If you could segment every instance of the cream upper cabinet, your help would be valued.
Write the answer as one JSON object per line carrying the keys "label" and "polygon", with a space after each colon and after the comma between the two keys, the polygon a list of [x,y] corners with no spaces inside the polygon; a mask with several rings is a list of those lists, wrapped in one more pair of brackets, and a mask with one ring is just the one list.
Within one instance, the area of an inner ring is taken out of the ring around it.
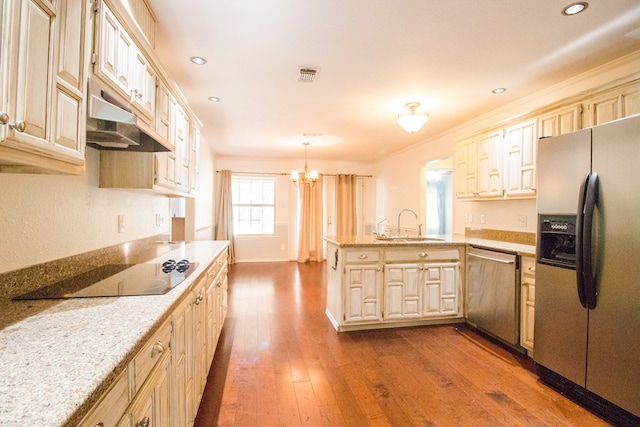
{"label": "cream upper cabinet", "polygon": [[149,61],[140,50],[136,50],[132,61],[133,67],[133,73],[132,71],[133,81],[132,88],[130,89],[132,101],[145,116],[153,122],[155,115],[156,99],[155,101],[156,91],[156,74]]}
{"label": "cream upper cabinet", "polygon": [[6,0],[2,6],[0,80],[0,113],[4,113],[0,118],[0,171],[39,173],[37,172],[84,174],[86,73],[88,37],[88,2],[61,0],[55,2],[28,0]]}
{"label": "cream upper cabinet", "polygon": [[171,108],[170,104],[172,100],[172,96],[166,84],[165,84],[160,80],[158,80],[156,98],[156,117],[155,128],[156,132],[164,138],[168,140],[170,139],[170,120]]}
{"label": "cream upper cabinet", "polygon": [[189,188],[189,166],[190,138],[190,121],[188,116],[180,105],[177,103],[173,106],[174,128],[175,160],[175,184],[178,189],[182,191],[187,192]]}
{"label": "cream upper cabinet", "polygon": [[568,107],[559,108],[543,114],[538,119],[538,138],[556,136],[576,131],[581,129],[582,121],[582,104],[567,106]]}
{"label": "cream upper cabinet", "polygon": [[476,196],[477,178],[477,142],[474,138],[457,143],[456,152],[456,165],[457,187],[456,196],[459,198],[472,198]]}
{"label": "cream upper cabinet", "polygon": [[506,159],[505,188],[507,197],[535,197],[536,173],[537,139],[537,120],[533,119],[510,127],[505,130],[505,153]]}
{"label": "cream upper cabinet", "polygon": [[105,3],[101,1],[98,13],[96,35],[98,51],[95,57],[94,73],[108,84],[140,114],[151,123],[155,122],[156,73],[151,63],[126,30],[112,11]]}
{"label": "cream upper cabinet", "polygon": [[586,107],[587,118],[586,122],[587,126],[593,126],[605,123],[614,120],[640,113],[640,82],[634,81],[603,92],[587,100]]}
{"label": "cream upper cabinet", "polygon": [[199,165],[199,158],[201,134],[200,126],[194,123],[193,123],[191,128],[189,150],[189,157],[188,161],[189,167],[189,175],[188,179],[189,187],[189,193],[196,194],[199,190],[199,180],[200,176]]}
{"label": "cream upper cabinet", "polygon": [[477,195],[480,197],[494,198],[495,197],[502,197],[503,193],[503,130],[498,130],[480,136],[477,141],[478,153],[477,158],[478,164],[477,169],[478,173],[477,186]]}
{"label": "cream upper cabinet", "polygon": [[485,133],[475,137],[466,139],[457,143],[456,150],[456,173],[458,177],[457,198],[461,199],[480,198],[497,198],[503,196],[503,157],[502,153],[503,135],[502,129]]}

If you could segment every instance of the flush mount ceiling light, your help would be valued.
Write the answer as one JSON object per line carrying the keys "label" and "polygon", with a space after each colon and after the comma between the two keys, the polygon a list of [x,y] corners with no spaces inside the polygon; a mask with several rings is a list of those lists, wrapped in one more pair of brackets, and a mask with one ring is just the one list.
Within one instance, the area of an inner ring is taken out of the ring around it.
{"label": "flush mount ceiling light", "polygon": [[210,102],[219,102],[220,100],[220,98],[215,96],[212,96],[208,97],[208,99]]}
{"label": "flush mount ceiling light", "polygon": [[577,2],[571,4],[567,6],[563,9],[562,14],[566,16],[570,16],[575,15],[584,11],[588,7],[588,3],[586,2]]}
{"label": "flush mount ceiling light", "polygon": [[306,185],[312,186],[315,182],[318,179],[319,175],[317,170],[309,170],[307,162],[307,148],[310,142],[303,142],[305,149],[305,158],[304,169],[302,174],[297,170],[291,170],[290,178],[294,185],[298,186],[298,181]]}
{"label": "flush mount ceiling light", "polygon": [[427,113],[416,113],[415,109],[419,107],[421,103],[415,102],[410,102],[405,104],[406,108],[410,109],[410,113],[404,113],[398,114],[397,122],[404,130],[410,133],[414,133],[420,130],[422,126],[426,123],[429,117]]}
{"label": "flush mount ceiling light", "polygon": [[201,57],[197,56],[192,56],[190,59],[191,62],[197,65],[202,65],[206,64],[207,60]]}
{"label": "flush mount ceiling light", "polygon": [[505,92],[506,90],[506,88],[505,88],[499,87],[501,88],[497,88],[493,90],[492,91],[493,94],[500,94]]}

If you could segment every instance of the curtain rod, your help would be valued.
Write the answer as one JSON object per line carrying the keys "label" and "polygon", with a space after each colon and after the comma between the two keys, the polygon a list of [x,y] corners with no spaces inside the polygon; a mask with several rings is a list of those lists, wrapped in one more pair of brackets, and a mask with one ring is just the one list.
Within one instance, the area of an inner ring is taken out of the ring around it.
{"label": "curtain rod", "polygon": [[[234,174],[255,175],[276,175],[288,176],[291,174],[289,173],[280,173],[258,172],[243,172],[231,171],[233,175]],[[371,178],[373,176],[371,175],[354,175],[357,177]],[[323,174],[323,176],[336,176],[339,174]],[[220,170],[216,170],[216,173],[220,173],[222,171]]]}

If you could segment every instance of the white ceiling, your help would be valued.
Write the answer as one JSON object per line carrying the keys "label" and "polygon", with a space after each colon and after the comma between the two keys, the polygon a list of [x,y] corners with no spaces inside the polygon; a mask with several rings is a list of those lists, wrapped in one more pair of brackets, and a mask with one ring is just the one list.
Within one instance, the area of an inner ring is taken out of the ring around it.
{"label": "white ceiling", "polygon": [[[169,0],[149,0],[158,20],[156,50],[168,73],[174,78],[203,124],[203,137],[220,156],[302,158],[304,134],[324,134],[310,140],[309,159],[373,161],[443,132],[475,116],[494,109],[640,48],[640,2],[636,0],[591,0],[585,13],[567,18],[560,11],[573,0]],[[394,120],[410,100],[423,104],[418,110],[430,113],[430,120],[417,134],[408,134]],[[314,83],[297,82],[300,66],[320,69]],[[208,59],[202,67],[192,64],[188,59],[195,55]],[[508,88],[501,96],[490,93],[496,86]],[[220,96],[220,103],[209,103],[208,96]]]}

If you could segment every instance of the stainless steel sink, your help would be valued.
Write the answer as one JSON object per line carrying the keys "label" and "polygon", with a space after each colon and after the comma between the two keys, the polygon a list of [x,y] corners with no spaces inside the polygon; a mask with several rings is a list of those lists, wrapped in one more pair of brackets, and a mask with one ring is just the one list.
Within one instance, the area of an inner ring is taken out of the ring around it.
{"label": "stainless steel sink", "polygon": [[379,235],[375,236],[376,240],[384,241],[403,242],[419,242],[440,241],[445,241],[441,238],[421,236],[385,236]]}

